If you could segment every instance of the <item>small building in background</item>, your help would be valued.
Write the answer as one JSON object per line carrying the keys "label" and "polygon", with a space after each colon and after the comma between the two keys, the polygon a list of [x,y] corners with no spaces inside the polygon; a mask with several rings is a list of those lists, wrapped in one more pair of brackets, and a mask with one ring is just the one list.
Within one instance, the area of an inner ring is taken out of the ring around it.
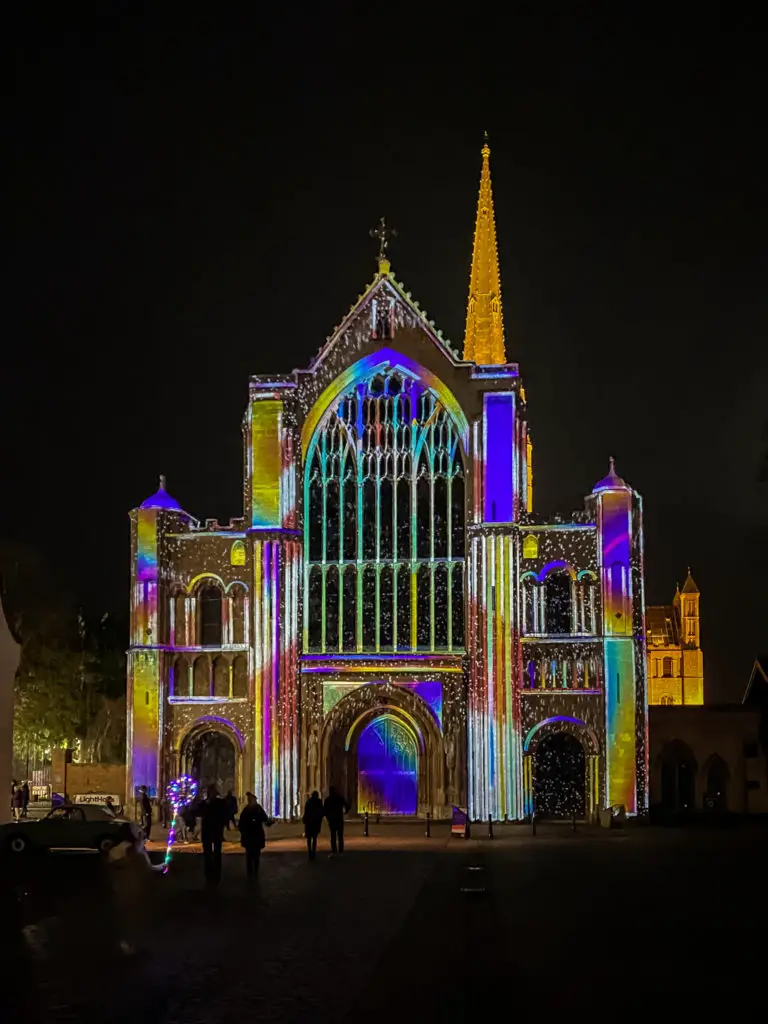
{"label": "small building in background", "polygon": [[647,606],[646,613],[648,705],[704,705],[703,651],[701,645],[700,620],[700,592],[689,569],[686,580],[681,591],[678,585],[671,605]]}
{"label": "small building in background", "polygon": [[650,759],[650,803],[652,815],[662,818],[683,818],[706,814],[768,814],[768,656],[756,659],[742,702],[683,707],[671,705],[649,707]]}

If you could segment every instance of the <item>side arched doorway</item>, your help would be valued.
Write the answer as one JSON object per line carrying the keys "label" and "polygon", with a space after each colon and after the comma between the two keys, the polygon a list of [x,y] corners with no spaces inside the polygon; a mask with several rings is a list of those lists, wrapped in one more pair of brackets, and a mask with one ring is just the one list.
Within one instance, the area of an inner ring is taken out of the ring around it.
{"label": "side arched doorway", "polygon": [[561,715],[541,720],[530,729],[524,741],[523,774],[524,808],[526,817],[533,815],[543,818],[566,819],[575,815],[577,819],[596,820],[601,800],[601,761],[599,741],[593,729],[583,719]]}
{"label": "side arched doorway", "polygon": [[533,776],[536,814],[544,818],[571,818],[574,814],[579,820],[585,816],[587,795],[586,756],[582,743],[574,736],[565,732],[553,732],[543,738],[537,747],[534,757]]}
{"label": "side arched doorway", "polygon": [[239,762],[238,753],[234,739],[223,730],[204,725],[191,731],[184,740],[181,752],[181,771],[197,780],[201,794],[211,784],[215,785],[221,794],[231,790],[238,795]]}

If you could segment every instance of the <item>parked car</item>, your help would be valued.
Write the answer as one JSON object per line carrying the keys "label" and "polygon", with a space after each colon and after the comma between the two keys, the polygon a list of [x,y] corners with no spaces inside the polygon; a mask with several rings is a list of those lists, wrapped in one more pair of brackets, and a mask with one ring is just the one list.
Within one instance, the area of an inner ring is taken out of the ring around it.
{"label": "parked car", "polygon": [[0,849],[15,854],[22,854],[34,849],[69,848],[90,848],[105,853],[128,833],[136,839],[140,837],[141,831],[137,825],[124,819],[117,818],[103,807],[96,805],[65,805],[54,807],[46,816],[39,819],[23,819],[0,826]]}

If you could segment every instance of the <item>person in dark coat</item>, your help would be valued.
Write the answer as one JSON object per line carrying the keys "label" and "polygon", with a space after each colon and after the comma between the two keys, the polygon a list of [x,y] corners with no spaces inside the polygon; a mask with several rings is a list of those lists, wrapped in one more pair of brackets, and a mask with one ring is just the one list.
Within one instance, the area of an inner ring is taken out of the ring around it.
{"label": "person in dark coat", "polygon": [[22,817],[23,809],[23,793],[21,785],[16,785],[12,797],[13,814],[15,819],[18,820]]}
{"label": "person in dark coat", "polygon": [[234,829],[238,828],[235,820],[238,807],[237,800],[230,788],[225,796],[224,801],[227,807],[228,820],[227,827]]}
{"label": "person in dark coat", "polygon": [[24,781],[22,785],[23,807],[23,811],[22,816],[26,818],[28,815],[28,807],[30,800],[30,789],[28,781]]}
{"label": "person in dark coat", "polygon": [[239,824],[241,835],[241,844],[245,850],[246,870],[248,876],[255,877],[258,873],[261,851],[266,845],[264,826],[270,827],[274,822],[259,803],[253,793],[248,792],[246,796],[247,802],[240,815]]}
{"label": "person in dark coat", "polygon": [[219,797],[216,786],[212,784],[208,786],[206,799],[199,808],[199,814],[201,821],[201,835],[204,857],[204,867],[206,882],[210,885],[217,885],[221,879],[222,857],[222,846],[224,835],[224,830],[227,824],[227,808],[224,800]]}
{"label": "person in dark coat", "polygon": [[309,859],[314,860],[316,855],[317,843],[324,815],[324,807],[318,791],[314,790],[306,803],[302,820],[304,824]]}
{"label": "person in dark coat", "polygon": [[338,854],[342,855],[344,851],[344,816],[350,809],[349,804],[345,798],[337,792],[334,786],[329,786],[329,794],[324,803],[324,815],[328,821],[331,840],[331,856]]}
{"label": "person in dark coat", "polygon": [[146,841],[150,840],[152,821],[152,806],[150,798],[148,794],[146,786],[141,786],[140,791],[141,795],[140,799],[141,819],[141,823],[145,836]]}

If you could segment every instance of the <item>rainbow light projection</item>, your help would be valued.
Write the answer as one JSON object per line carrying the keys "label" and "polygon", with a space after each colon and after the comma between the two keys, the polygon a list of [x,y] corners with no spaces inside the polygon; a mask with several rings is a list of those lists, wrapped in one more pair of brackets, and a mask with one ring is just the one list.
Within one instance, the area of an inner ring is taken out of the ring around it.
{"label": "rainbow light projection", "polygon": [[494,523],[511,523],[517,521],[525,479],[525,460],[518,451],[524,437],[516,422],[514,393],[483,396],[482,448],[477,429],[473,432],[474,480],[474,521],[493,529],[473,538],[468,573],[469,624],[468,647],[471,653],[468,711],[469,809],[471,818],[517,819],[523,815],[523,793],[520,702],[521,666],[518,585],[520,571],[518,542],[509,527],[493,528]]}
{"label": "rainbow light projection", "polygon": [[298,678],[298,585],[301,551],[296,539],[274,539],[254,542],[255,593],[261,597],[253,602],[254,632],[256,653],[254,699],[254,722],[256,777],[255,785],[265,809],[270,816],[287,818],[298,811],[298,693],[293,681]]}
{"label": "rainbow light projection", "polygon": [[603,620],[605,672],[606,760],[606,800],[609,805],[623,804],[629,814],[637,811],[636,749],[636,695],[634,649],[632,634],[632,584],[631,580],[632,492],[624,486],[614,489],[604,489],[598,494],[599,512],[599,556],[603,598]]}
{"label": "rainbow light projection", "polygon": [[129,751],[129,775],[132,785],[131,798],[140,786],[145,785],[151,795],[156,795],[159,777],[162,710],[160,695],[160,653],[155,646],[158,642],[158,551],[157,510],[141,509],[136,512],[136,566],[134,579],[133,620],[133,641],[131,654],[131,686],[128,698],[129,717],[128,728],[132,740]]}
{"label": "rainbow light projection", "polygon": [[[532,810],[537,750],[553,746],[537,732],[545,726],[585,737],[587,807],[622,802],[631,814],[646,805],[642,551],[639,497],[610,470],[572,522],[544,522],[532,516],[534,472],[525,396],[516,364],[505,364],[498,260],[487,145],[483,162],[463,363],[394,278],[384,253],[375,278],[307,370],[279,377],[252,377],[245,426],[244,516],[226,528],[192,521],[163,487],[131,515],[135,525],[129,693],[129,782],[156,790],[173,775],[177,749],[205,702],[238,735],[237,768],[272,817],[295,816],[308,783],[328,785],[336,756],[359,758],[358,805],[403,814],[467,803],[471,819],[520,819]],[[234,622],[225,603],[221,644],[198,645],[202,609],[193,586],[206,575],[226,594],[235,581],[246,590],[242,642],[233,643]],[[247,695],[197,694],[192,662],[234,655],[248,661]],[[187,664],[190,683],[165,700],[162,681],[176,663]]]}
{"label": "rainbow light projection", "polygon": [[282,525],[280,484],[283,473],[283,455],[281,449],[281,425],[282,401],[261,398],[250,405],[250,453],[251,477],[250,481],[251,495],[251,525],[252,529],[276,528]]}
{"label": "rainbow light projection", "polygon": [[336,396],[307,444],[304,491],[305,525],[304,562],[304,650],[323,653],[461,651],[464,645],[464,471],[460,443],[464,414],[449,415],[437,395],[442,394],[452,407],[456,405],[442,386],[426,387],[401,368],[416,365],[400,356],[382,361],[378,352],[373,376],[357,380],[359,363],[343,391],[335,384],[325,391]]}

